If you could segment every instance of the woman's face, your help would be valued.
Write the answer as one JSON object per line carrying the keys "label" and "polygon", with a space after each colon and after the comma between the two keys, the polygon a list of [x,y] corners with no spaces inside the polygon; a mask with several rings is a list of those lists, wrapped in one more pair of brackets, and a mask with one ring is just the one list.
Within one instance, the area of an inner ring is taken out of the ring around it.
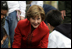
{"label": "woman's face", "polygon": [[41,21],[41,16],[36,16],[35,18],[31,17],[30,20],[31,25],[35,28],[37,28],[40,24],[42,20]]}

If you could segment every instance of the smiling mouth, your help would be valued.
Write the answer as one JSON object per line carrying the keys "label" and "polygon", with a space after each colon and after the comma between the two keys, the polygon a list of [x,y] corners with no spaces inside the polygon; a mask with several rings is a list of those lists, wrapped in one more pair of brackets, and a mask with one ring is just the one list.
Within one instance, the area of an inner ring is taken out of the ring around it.
{"label": "smiling mouth", "polygon": [[39,24],[34,24],[34,26],[37,26]]}

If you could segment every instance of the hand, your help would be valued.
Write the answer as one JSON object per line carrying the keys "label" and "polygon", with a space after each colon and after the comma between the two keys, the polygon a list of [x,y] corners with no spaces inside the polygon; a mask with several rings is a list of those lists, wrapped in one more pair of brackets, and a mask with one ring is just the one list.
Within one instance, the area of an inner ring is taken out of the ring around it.
{"label": "hand", "polygon": [[7,37],[7,35],[5,35],[1,41],[1,46],[3,44]]}
{"label": "hand", "polygon": [[20,20],[24,20],[25,18],[26,17],[20,16]]}
{"label": "hand", "polygon": [[1,45],[3,45],[4,41],[2,39],[1,41]]}
{"label": "hand", "polygon": [[62,16],[61,14],[63,20],[64,20],[64,16],[66,16],[66,12],[67,11],[63,10],[61,12]]}

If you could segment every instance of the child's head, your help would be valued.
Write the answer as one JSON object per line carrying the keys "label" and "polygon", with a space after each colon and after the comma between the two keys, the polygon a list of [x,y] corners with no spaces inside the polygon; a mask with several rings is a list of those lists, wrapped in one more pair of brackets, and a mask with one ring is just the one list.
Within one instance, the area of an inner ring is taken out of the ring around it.
{"label": "child's head", "polygon": [[42,7],[37,5],[32,5],[34,6],[31,6],[27,12],[27,18],[30,22],[33,27],[36,28],[38,27],[41,22],[45,19],[45,13]]}
{"label": "child's head", "polygon": [[5,1],[1,1],[1,19],[6,15],[8,11],[8,7],[6,2]]}
{"label": "child's head", "polygon": [[47,23],[50,30],[52,31],[54,28],[55,27],[61,24],[63,19],[62,20],[61,13],[61,12],[57,10],[52,10],[48,12],[46,18]]}

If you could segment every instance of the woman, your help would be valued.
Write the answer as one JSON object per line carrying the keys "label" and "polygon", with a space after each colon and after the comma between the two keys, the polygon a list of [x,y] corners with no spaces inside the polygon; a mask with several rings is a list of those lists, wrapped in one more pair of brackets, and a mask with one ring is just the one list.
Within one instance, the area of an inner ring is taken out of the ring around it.
{"label": "woman", "polygon": [[46,25],[43,20],[44,20],[45,16],[45,13],[42,7],[37,5],[34,5],[30,7],[27,13],[27,18],[24,20],[20,20],[18,23],[16,28],[15,29],[14,41],[12,47],[15,48],[47,48],[48,44],[49,30],[47,26]]}

